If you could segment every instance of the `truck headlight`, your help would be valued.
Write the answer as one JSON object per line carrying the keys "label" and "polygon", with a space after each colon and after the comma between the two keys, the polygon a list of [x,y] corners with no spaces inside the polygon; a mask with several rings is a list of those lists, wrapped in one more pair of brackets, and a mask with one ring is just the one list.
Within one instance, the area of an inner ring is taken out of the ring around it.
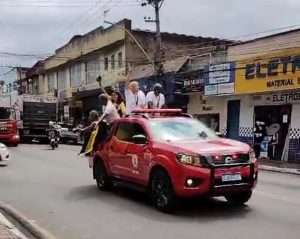
{"label": "truck headlight", "polygon": [[200,156],[184,154],[185,153],[179,153],[181,154],[177,154],[177,158],[178,162],[182,163],[183,164],[188,165],[201,166],[201,160]]}
{"label": "truck headlight", "polygon": [[249,152],[249,160],[252,164],[253,163],[256,161],[256,157],[255,153],[253,149],[252,148]]}

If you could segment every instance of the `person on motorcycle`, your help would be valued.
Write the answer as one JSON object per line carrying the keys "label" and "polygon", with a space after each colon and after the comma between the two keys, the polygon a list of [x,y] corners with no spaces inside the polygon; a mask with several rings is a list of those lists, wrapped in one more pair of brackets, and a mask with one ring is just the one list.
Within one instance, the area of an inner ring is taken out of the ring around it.
{"label": "person on motorcycle", "polygon": [[55,122],[51,121],[49,123],[48,136],[50,143],[50,144],[53,149],[57,147],[58,147],[59,137],[60,139],[60,134],[58,128],[58,127]]}

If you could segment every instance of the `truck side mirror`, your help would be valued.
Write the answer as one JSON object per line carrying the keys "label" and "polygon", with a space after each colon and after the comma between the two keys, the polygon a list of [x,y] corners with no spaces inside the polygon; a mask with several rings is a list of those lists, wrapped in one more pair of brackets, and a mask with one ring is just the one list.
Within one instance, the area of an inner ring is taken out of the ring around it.
{"label": "truck side mirror", "polygon": [[134,144],[145,145],[147,142],[147,137],[144,135],[140,134],[138,135],[134,135],[132,138],[132,140]]}

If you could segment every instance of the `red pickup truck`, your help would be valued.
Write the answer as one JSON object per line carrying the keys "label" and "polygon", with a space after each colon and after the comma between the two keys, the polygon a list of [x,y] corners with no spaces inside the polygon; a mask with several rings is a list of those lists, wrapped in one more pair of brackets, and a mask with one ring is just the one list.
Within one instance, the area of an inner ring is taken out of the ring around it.
{"label": "red pickup truck", "polygon": [[15,115],[15,111],[11,108],[4,107],[0,107],[0,141],[1,143],[5,143],[13,146],[17,146],[19,144],[20,140],[20,139],[17,126],[17,121]]}
{"label": "red pickup truck", "polygon": [[230,203],[238,205],[246,203],[250,198],[257,181],[258,167],[254,152],[249,145],[236,141],[219,137],[202,123],[195,119],[190,118],[182,114],[180,110],[141,110],[128,117],[120,119],[114,122],[109,136],[105,143],[99,146],[93,161],[93,175],[99,189],[104,190],[109,188],[113,185],[120,183],[149,192],[154,205],[161,211],[169,211],[174,208],[177,197],[188,198],[202,196],[224,196]]}

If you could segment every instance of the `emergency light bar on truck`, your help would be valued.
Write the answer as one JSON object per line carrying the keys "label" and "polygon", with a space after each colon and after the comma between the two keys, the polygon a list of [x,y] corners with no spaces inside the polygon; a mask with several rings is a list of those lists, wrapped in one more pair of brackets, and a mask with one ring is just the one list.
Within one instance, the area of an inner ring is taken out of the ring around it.
{"label": "emergency light bar on truck", "polygon": [[132,112],[131,116],[138,115],[142,116],[145,118],[162,117],[179,116],[183,117],[194,118],[190,115],[185,113],[183,113],[182,109],[140,109],[132,111]]}

